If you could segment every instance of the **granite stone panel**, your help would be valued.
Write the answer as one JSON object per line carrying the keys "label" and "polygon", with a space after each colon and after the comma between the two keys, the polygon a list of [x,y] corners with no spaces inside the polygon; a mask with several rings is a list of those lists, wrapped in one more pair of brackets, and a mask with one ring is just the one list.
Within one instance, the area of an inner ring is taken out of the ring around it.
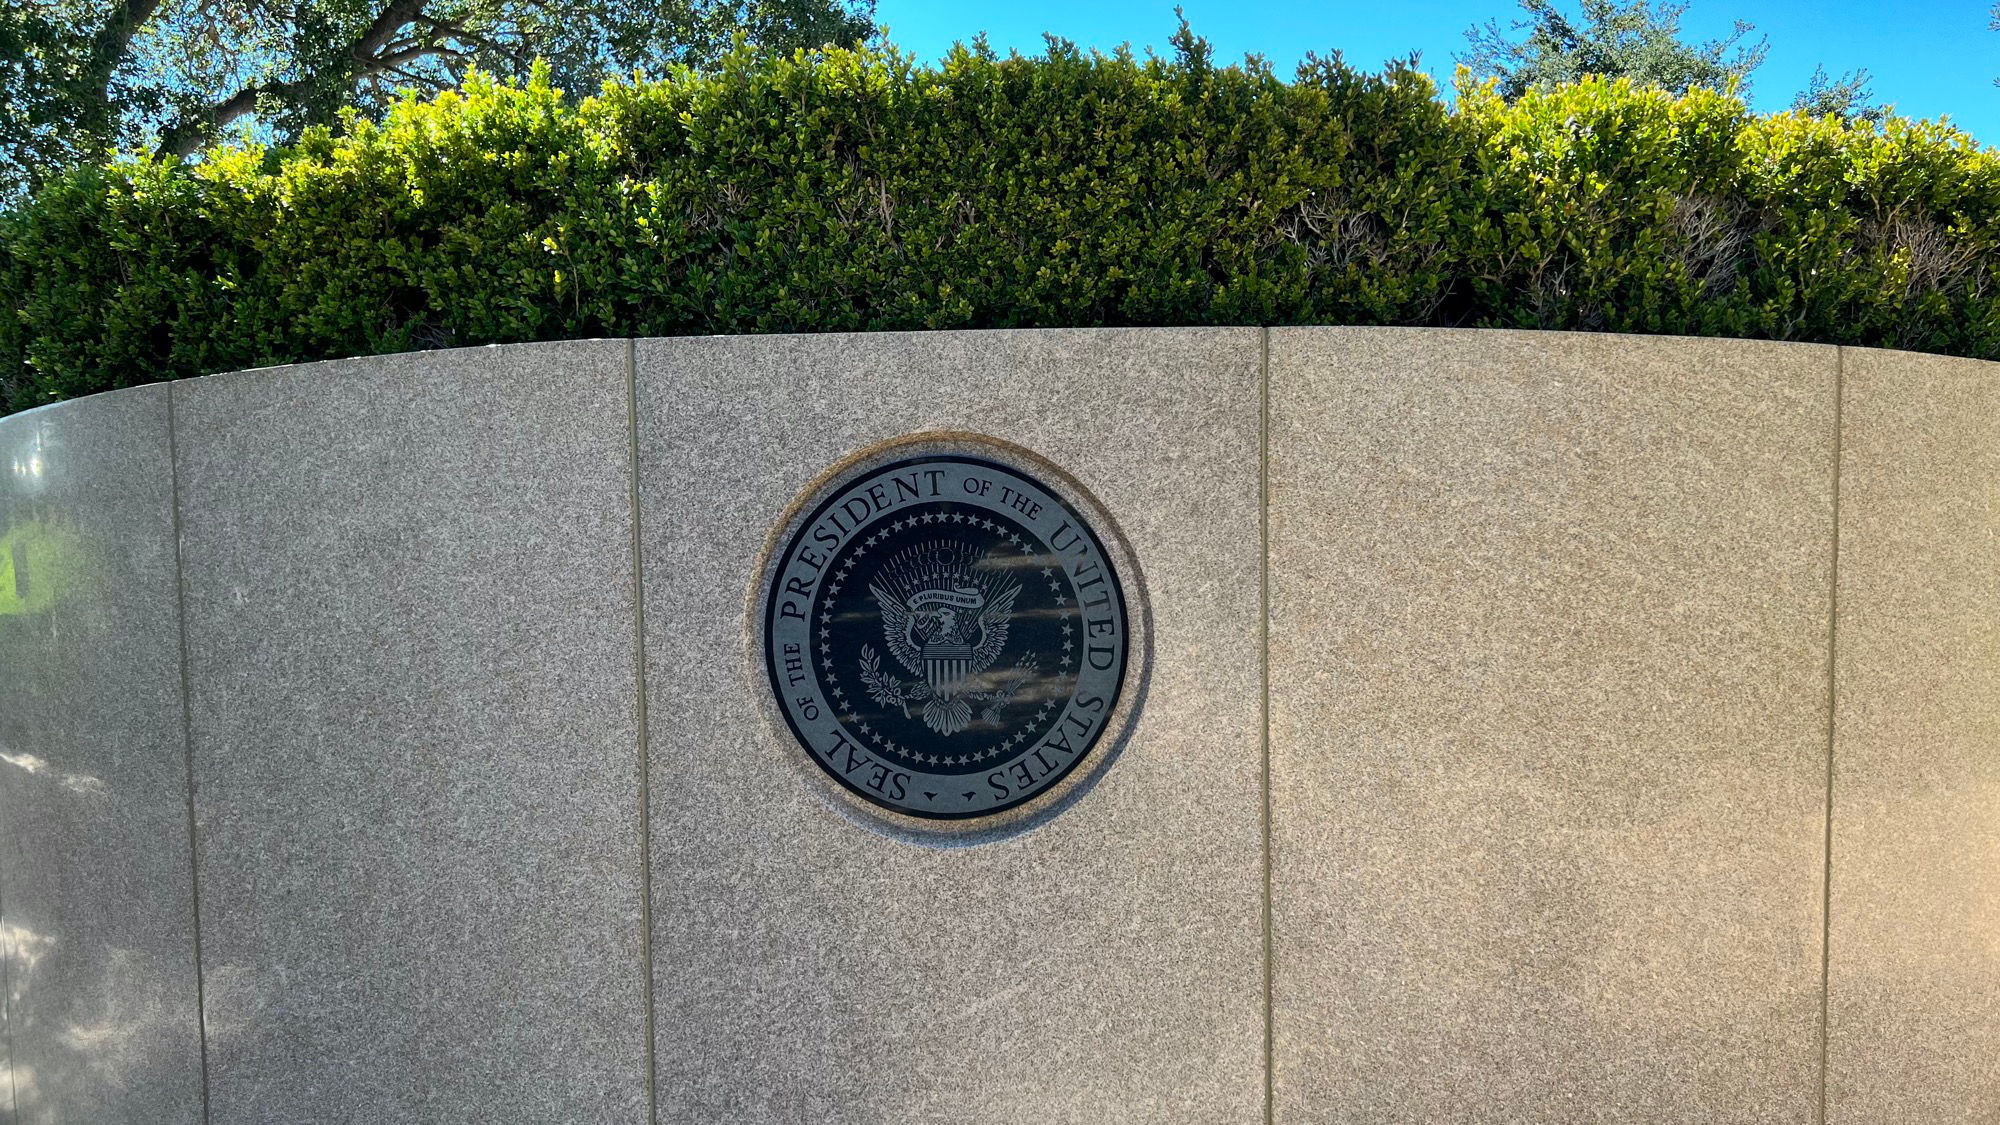
{"label": "granite stone panel", "polygon": [[1827,1121],[1841,1125],[1887,1122],[1988,1123],[2000,1120],[2000,369],[1990,362],[1845,348],[1831,896]]}
{"label": "granite stone panel", "polygon": [[[7,1034],[6,1003],[0,1003],[0,1124],[13,1125],[19,1120],[13,1082],[13,1054],[11,1048],[11,1037]],[[0,978],[0,996],[8,995],[4,978]],[[0,916],[4,916],[4,901],[0,901]],[[0,963],[4,963],[5,953],[0,951]]]}
{"label": "granite stone panel", "polygon": [[[659,1117],[662,1122],[966,1123],[1261,1122],[1264,1113],[1260,627],[1260,334],[1252,329],[923,333],[642,340],[636,345],[651,794],[652,908]],[[921,431],[972,431],[1023,446],[1072,476],[1104,504],[1135,556],[1153,644],[1136,721],[1117,761],[1065,811],[1027,830],[957,847],[897,834],[842,812],[766,705],[752,600],[767,536],[817,474],[870,444]]]}
{"label": "granite stone panel", "polygon": [[217,376],[175,386],[212,1124],[642,1122],[647,1118],[639,835],[635,576],[632,569],[628,343],[595,341],[422,353]]}
{"label": "granite stone panel", "polygon": [[1834,349],[1724,341],[1477,331],[1299,328],[1270,333],[1270,703],[1275,1121],[1280,1122],[1812,1122],[1817,1108],[1828,705],[1836,359]]}
{"label": "granite stone panel", "polygon": [[4,954],[6,1040],[12,1075],[0,1074],[0,1117],[15,1106],[24,1124],[167,1125],[200,1122],[202,1091],[173,515],[168,389],[158,386],[115,392],[0,419],[0,832],[0,954]]}

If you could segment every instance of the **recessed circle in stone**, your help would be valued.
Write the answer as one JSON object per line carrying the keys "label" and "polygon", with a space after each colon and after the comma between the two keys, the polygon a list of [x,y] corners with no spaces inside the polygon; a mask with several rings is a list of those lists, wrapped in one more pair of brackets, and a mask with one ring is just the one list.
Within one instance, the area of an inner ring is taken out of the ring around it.
{"label": "recessed circle in stone", "polygon": [[1056,786],[1092,753],[1113,715],[1127,668],[1129,633],[1124,593],[1100,538],[1074,507],[1022,469],[979,456],[943,454],[900,459],[838,484],[796,527],[777,558],[763,625],[768,674],[788,725],[811,760],[842,786],[872,803],[909,816],[940,819],[988,816],[1022,805]]}

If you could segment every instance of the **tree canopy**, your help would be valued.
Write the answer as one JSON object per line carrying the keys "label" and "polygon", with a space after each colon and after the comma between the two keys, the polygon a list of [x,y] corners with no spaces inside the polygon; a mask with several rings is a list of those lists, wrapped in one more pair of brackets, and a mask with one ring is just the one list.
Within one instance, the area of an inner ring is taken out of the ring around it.
{"label": "tree canopy", "polygon": [[1628,79],[1681,94],[1697,86],[1724,90],[1733,83],[1740,93],[1748,94],[1751,73],[1764,61],[1769,47],[1764,37],[1746,43],[1755,26],[1737,19],[1730,35],[1695,44],[1682,39],[1680,22],[1689,5],[1662,0],[1581,0],[1579,13],[1568,13],[1553,0],[1520,0],[1526,18],[1512,20],[1506,30],[1493,20],[1465,32],[1471,50],[1457,58],[1477,75],[1496,79],[1498,93],[1512,100],[1532,90],[1550,90],[1591,76]]}
{"label": "tree canopy", "polygon": [[1838,78],[1829,76],[1823,65],[1815,68],[1806,88],[1794,97],[1791,109],[1818,117],[1830,115],[1848,121],[1880,122],[1886,119],[1889,109],[1873,102],[1870,77],[1866,69],[1843,73]]}
{"label": "tree canopy", "polygon": [[71,166],[97,161],[111,149],[188,154],[226,133],[291,140],[307,125],[334,122],[345,107],[376,117],[405,88],[430,93],[456,87],[473,68],[502,77],[526,78],[537,59],[545,62],[557,87],[587,94],[608,76],[714,62],[740,32],[755,44],[777,48],[857,43],[872,33],[873,0],[110,0],[13,0],[0,10],[0,200],[16,197]]}

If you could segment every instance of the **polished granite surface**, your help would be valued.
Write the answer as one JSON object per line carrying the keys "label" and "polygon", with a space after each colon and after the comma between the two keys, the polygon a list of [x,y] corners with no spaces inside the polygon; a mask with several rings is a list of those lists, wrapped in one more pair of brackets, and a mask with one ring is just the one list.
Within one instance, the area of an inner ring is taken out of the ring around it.
{"label": "polished granite surface", "polygon": [[[661,1122],[728,1122],[1255,1122],[1263,1113],[1261,726],[1259,686],[1259,333],[1253,330],[1118,330],[645,340],[638,344],[641,491],[647,601],[657,1059]],[[1045,458],[1102,502],[1137,562],[1126,580],[1150,607],[1151,660],[1132,685],[1146,700],[1118,760],[1064,812],[1035,828],[972,846],[921,845],[857,822],[825,795],[787,730],[765,714],[749,602],[770,528],[816,475],[869,444],[915,432],[964,430],[1001,437]]]}
{"label": "polished granite surface", "polygon": [[1993,363],[1847,349],[1844,376],[1838,697],[1833,803],[1827,1122],[1839,1125],[1902,1121],[1970,1124],[2000,1121],[2000,374]]}
{"label": "polished granite surface", "polygon": [[1480,331],[1302,328],[1271,331],[1270,614],[1274,1082],[1276,1122],[1811,1122],[1817,1093],[1835,359],[1834,349],[1739,342]]}
{"label": "polished granite surface", "polygon": [[174,1125],[201,1121],[202,1093],[173,523],[167,386],[153,386],[87,398],[0,419],[0,819],[0,953],[4,953],[5,1013],[12,1083],[0,1085],[0,1112],[14,1103],[21,1125]]}
{"label": "polished granite surface", "polygon": [[[1321,328],[976,332],[569,342],[336,361],[122,391],[0,420],[0,944],[0,1122],[211,1122],[904,1121],[1258,1121],[1275,1121],[1816,1122],[1854,1123],[1991,1121],[2000,1114],[1996,744],[2000,387],[1989,364],[1855,349],[1600,335]],[[1060,811],[970,839],[915,834],[859,815],[801,760],[757,663],[755,590],[771,528],[825,469],[876,441],[946,429],[1012,441],[1100,503],[1136,606],[1134,725]],[[1821,1074],[1822,935],[1831,985]]]}
{"label": "polished granite surface", "polygon": [[647,1112],[641,946],[635,607],[631,549],[627,345],[606,341],[459,350],[218,376],[175,386],[212,1123],[645,1122]]}

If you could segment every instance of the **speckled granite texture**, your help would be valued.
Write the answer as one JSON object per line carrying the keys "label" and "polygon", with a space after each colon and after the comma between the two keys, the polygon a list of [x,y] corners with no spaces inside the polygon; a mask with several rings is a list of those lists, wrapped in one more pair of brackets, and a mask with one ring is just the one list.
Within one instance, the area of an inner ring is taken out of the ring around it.
{"label": "speckled granite texture", "polygon": [[452,351],[220,376],[175,386],[212,1123],[645,1122],[634,587],[631,567],[627,344],[611,341]]}
{"label": "speckled granite texture", "polygon": [[[2000,366],[1911,355],[1739,341],[1480,331],[1258,328],[971,332],[570,342],[337,361],[122,391],[0,420],[0,803],[0,1125],[354,1123],[876,1125],[1470,1123],[1995,1123],[2000,1108]],[[874,442],[946,429],[1014,442],[1102,503],[1134,597],[1139,711],[1114,762],[1054,817],[971,844],[890,831],[829,794],[766,702],[752,600],[771,529],[819,474]]]}
{"label": "speckled granite texture", "polygon": [[1845,351],[1839,588],[1837,749],[1834,777],[1828,1122],[1842,1125],[1908,1122],[1986,1124],[2000,1121],[2000,366],[1972,361],[1852,349]]}
{"label": "speckled granite texture", "polygon": [[1732,342],[1462,331],[1300,329],[1271,332],[1271,768],[1273,843],[1275,1119],[1279,1122],[1812,1122],[1817,1094],[1835,366],[1833,349]]}
{"label": "speckled granite texture", "polygon": [[[1261,736],[1259,696],[1259,334],[1255,329],[914,334],[649,340],[637,345],[653,814],[653,906],[660,1121],[698,1125],[786,1121],[825,1123],[1254,1122],[1263,1115]],[[1101,783],[1049,824],[995,843],[955,848],[911,845],[844,819],[795,766],[796,744],[761,712],[748,604],[766,537],[786,508],[825,468],[871,443],[922,430],[976,430],[1024,445],[1073,475],[1112,511],[1142,565],[1155,642],[1145,704],[1125,752]]]}
{"label": "speckled granite texture", "polygon": [[0,420],[0,832],[0,953],[4,953],[6,1026],[12,1081],[0,1074],[0,1114],[17,1105],[22,1125],[185,1125],[201,1121],[201,1078],[173,522],[167,387],[153,386],[69,402]]}

